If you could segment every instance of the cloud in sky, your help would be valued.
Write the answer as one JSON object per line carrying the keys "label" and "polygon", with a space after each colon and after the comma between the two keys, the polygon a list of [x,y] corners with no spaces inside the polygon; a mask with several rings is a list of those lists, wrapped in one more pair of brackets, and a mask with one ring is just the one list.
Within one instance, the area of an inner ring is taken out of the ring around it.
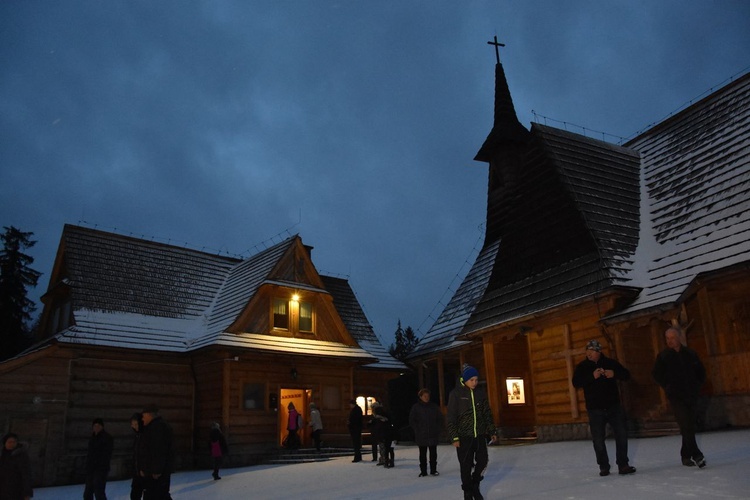
{"label": "cloud in sky", "polygon": [[45,290],[63,224],[84,221],[90,226],[200,249],[248,255],[284,234],[300,232],[304,242],[315,247],[312,258],[321,272],[348,276],[378,334],[390,344],[397,320],[426,332],[452,293],[446,291],[472,262],[485,214],[487,166],[472,159],[492,127],[495,54],[486,42],[496,35],[507,46],[500,53],[519,118],[526,127],[534,119],[557,126],[611,140],[631,136],[749,67],[750,5],[746,1],[514,1],[438,2],[179,1],[2,2],[0,10],[0,223],[35,233],[34,267],[44,273],[33,299]]}

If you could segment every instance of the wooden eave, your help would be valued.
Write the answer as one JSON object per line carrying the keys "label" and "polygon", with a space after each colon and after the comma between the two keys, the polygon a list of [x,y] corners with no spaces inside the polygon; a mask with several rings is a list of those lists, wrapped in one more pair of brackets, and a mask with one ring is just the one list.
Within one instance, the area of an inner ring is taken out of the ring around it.
{"label": "wooden eave", "polygon": [[620,299],[630,301],[638,295],[638,289],[626,287],[613,287],[607,290],[597,294],[579,298],[551,308],[522,316],[499,324],[491,325],[469,332],[461,334],[456,338],[470,340],[482,338],[488,335],[509,339],[522,331],[536,330],[535,326],[530,326],[529,323],[546,323],[553,317],[563,315],[567,312],[583,305],[605,302],[606,306],[602,309],[612,309]]}

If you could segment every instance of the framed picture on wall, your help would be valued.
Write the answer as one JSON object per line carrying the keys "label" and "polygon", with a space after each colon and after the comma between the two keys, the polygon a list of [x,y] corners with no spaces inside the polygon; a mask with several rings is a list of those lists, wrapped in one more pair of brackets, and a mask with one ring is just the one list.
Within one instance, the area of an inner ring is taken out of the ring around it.
{"label": "framed picture on wall", "polygon": [[508,401],[508,404],[525,404],[524,380],[519,377],[507,377],[506,380],[506,385]]}

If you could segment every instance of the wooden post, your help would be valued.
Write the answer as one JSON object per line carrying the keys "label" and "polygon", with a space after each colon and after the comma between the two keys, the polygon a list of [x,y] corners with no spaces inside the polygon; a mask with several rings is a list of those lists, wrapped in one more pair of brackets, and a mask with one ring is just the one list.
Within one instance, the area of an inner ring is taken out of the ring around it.
{"label": "wooden post", "polygon": [[230,413],[231,377],[231,364],[233,360],[229,359],[225,359],[223,363],[222,370],[222,427],[226,433],[229,427]]}
{"label": "wooden post", "polygon": [[500,401],[498,390],[498,383],[495,365],[494,344],[491,338],[485,337],[483,339],[483,347],[486,375],[488,395],[491,409],[494,409],[493,414],[493,420],[496,427],[499,427],[499,417],[500,411],[497,405]]}
{"label": "wooden post", "polygon": [[443,357],[441,355],[437,359],[438,387],[439,385],[439,399],[441,407],[446,407],[447,403],[444,384],[445,377],[444,372],[444,366]]}

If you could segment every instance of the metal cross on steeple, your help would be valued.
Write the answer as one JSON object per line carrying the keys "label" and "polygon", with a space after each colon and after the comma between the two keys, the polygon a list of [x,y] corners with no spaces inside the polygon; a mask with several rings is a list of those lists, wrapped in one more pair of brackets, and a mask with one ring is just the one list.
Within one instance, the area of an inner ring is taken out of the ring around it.
{"label": "metal cross on steeple", "polygon": [[495,48],[497,64],[500,64],[499,51],[499,47],[503,47],[506,45],[497,41],[497,36],[494,36],[494,41],[488,41],[487,44],[496,46],[495,47]]}

